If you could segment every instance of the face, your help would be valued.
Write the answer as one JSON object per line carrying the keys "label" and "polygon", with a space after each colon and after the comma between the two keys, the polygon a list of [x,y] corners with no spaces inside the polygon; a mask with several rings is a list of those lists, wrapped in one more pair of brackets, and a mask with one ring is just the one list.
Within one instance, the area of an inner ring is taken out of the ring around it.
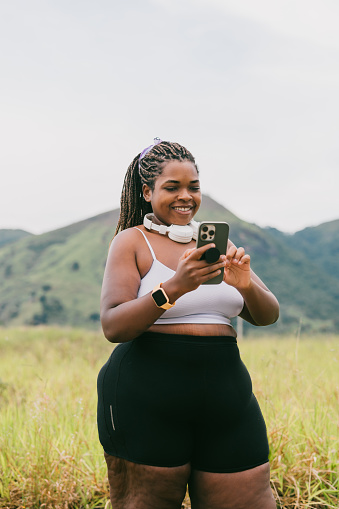
{"label": "face", "polygon": [[201,195],[199,177],[196,169],[193,163],[188,161],[180,162],[175,160],[166,164],[163,169],[162,173],[155,181],[154,189],[152,190],[146,185],[143,186],[144,199],[151,204],[155,217],[160,223],[168,225],[174,224],[181,225],[185,225],[190,222],[200,207],[201,201]]}

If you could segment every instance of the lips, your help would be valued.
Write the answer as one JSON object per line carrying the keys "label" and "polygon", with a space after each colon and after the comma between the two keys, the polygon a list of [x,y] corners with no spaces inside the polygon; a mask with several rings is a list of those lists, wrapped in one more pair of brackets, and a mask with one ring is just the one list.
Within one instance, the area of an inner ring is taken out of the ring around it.
{"label": "lips", "polygon": [[181,212],[190,212],[193,208],[193,206],[176,206],[178,207],[173,207],[174,210]]}

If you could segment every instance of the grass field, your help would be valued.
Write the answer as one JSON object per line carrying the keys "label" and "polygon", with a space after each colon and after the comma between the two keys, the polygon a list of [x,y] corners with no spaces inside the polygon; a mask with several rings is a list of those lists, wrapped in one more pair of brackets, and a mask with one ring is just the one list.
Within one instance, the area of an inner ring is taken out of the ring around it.
{"label": "grass field", "polygon": [[[109,507],[105,465],[96,430],[96,375],[113,348],[100,333],[71,329],[45,328],[0,329],[0,508],[38,508],[55,509]],[[271,471],[272,487],[279,508],[339,508],[339,337],[328,336],[309,338],[308,337],[266,337],[262,339],[244,339],[239,344],[243,359],[252,375],[254,389],[267,422],[271,452]]]}

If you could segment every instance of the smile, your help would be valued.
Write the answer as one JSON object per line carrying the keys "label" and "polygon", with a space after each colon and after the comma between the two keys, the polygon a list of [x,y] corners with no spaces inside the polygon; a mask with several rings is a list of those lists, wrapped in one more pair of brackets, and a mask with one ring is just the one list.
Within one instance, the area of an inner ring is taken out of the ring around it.
{"label": "smile", "polygon": [[193,207],[191,206],[189,207],[173,207],[174,210],[182,212],[187,212],[191,211]]}

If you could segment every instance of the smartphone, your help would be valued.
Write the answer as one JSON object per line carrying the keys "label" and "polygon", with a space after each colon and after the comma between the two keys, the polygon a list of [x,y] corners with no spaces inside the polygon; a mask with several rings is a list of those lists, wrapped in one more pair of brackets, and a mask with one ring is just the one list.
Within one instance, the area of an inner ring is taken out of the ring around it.
{"label": "smartphone", "polygon": [[[227,222],[211,221],[204,221],[200,223],[198,234],[196,247],[198,248],[210,243],[215,243],[216,249],[207,250],[205,253],[205,259],[210,263],[215,263],[219,258],[221,254],[226,254],[229,232],[229,226]],[[218,284],[223,281],[224,267],[222,267],[219,275],[202,284]]]}

